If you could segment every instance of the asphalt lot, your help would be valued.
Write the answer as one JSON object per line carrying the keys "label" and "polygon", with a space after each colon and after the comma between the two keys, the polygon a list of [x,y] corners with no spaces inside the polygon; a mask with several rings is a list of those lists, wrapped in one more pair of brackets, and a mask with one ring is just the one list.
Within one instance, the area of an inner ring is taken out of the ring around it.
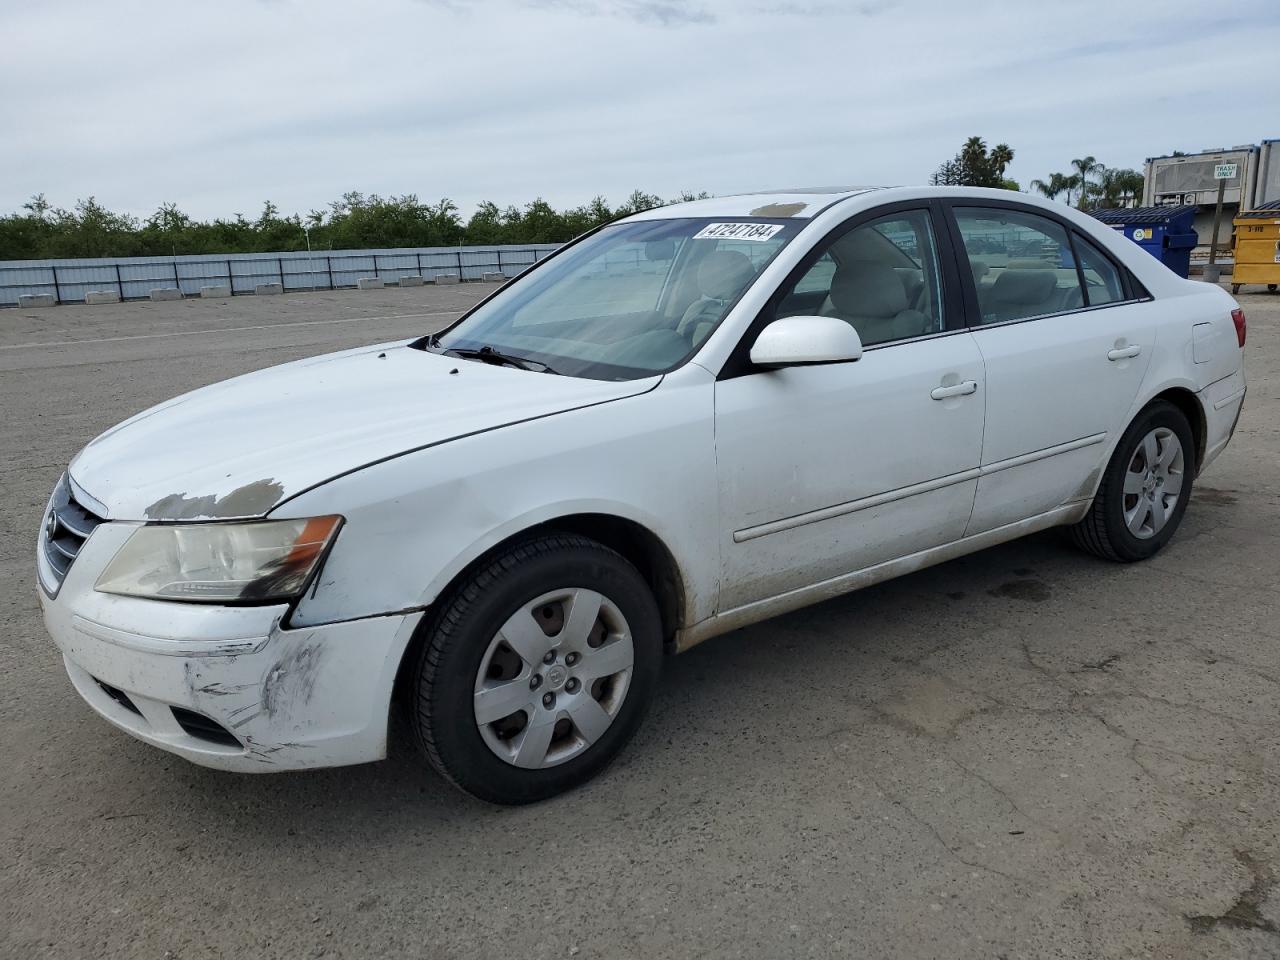
{"label": "asphalt lot", "polygon": [[198,385],[286,360],[432,330],[491,287],[470,286],[0,312],[0,482],[0,945],[0,957],[530,957],[1200,958],[1280,956],[1280,363],[1280,296],[1242,295],[1249,318],[1249,397],[1233,445],[1197,484],[1190,511],[1169,550],[1145,565],[1113,566],[1075,552],[1051,533],[1001,547],[717,639],[669,662],[660,696],[636,741],[606,774],[578,792],[535,807],[497,810],[453,792],[403,748],[389,762],[339,770],[254,777],[205,771],[133,740],[96,718],[73,691],[39,619],[31,548],[48,493],[67,460],[93,435],[137,410]]}

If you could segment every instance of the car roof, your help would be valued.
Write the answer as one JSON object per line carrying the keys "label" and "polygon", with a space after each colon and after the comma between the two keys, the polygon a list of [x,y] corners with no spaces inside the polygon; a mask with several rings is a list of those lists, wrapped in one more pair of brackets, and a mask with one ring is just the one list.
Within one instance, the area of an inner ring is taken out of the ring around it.
{"label": "car roof", "polygon": [[638,221],[655,219],[721,217],[757,217],[810,219],[834,203],[881,188],[867,186],[798,187],[715,197],[669,205],[638,213],[625,219]]}

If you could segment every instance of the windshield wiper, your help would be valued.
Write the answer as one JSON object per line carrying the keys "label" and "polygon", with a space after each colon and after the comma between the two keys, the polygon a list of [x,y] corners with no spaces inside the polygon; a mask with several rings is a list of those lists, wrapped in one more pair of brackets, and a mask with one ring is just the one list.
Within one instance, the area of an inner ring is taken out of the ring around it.
{"label": "windshield wiper", "polygon": [[504,353],[489,345],[484,345],[477,349],[448,348],[443,352],[467,359],[472,359],[492,364],[513,366],[523,370],[553,374],[557,373],[549,365],[533,359]]}

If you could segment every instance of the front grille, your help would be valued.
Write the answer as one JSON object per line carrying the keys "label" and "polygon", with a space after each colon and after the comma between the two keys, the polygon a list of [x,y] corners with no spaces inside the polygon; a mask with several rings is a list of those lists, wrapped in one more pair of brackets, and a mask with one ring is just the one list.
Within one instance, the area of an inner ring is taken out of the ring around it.
{"label": "front grille", "polygon": [[53,572],[58,588],[61,584],[84,543],[96,527],[104,520],[88,510],[75,499],[65,473],[55,488],[41,537],[45,556]]}
{"label": "front grille", "polygon": [[209,718],[181,707],[174,706],[170,708],[176,722],[189,736],[224,746],[241,747],[242,745],[234,735],[221,725]]}

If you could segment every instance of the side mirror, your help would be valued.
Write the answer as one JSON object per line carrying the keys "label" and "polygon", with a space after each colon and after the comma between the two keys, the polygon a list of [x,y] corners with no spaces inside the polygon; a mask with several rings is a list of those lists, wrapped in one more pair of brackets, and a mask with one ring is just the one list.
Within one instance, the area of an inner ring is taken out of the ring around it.
{"label": "side mirror", "polygon": [[815,316],[792,316],[775,320],[763,329],[750,350],[750,359],[756,365],[773,368],[795,365],[816,364],[856,361],[862,356],[862,345],[859,335],[852,325],[838,318]]}

